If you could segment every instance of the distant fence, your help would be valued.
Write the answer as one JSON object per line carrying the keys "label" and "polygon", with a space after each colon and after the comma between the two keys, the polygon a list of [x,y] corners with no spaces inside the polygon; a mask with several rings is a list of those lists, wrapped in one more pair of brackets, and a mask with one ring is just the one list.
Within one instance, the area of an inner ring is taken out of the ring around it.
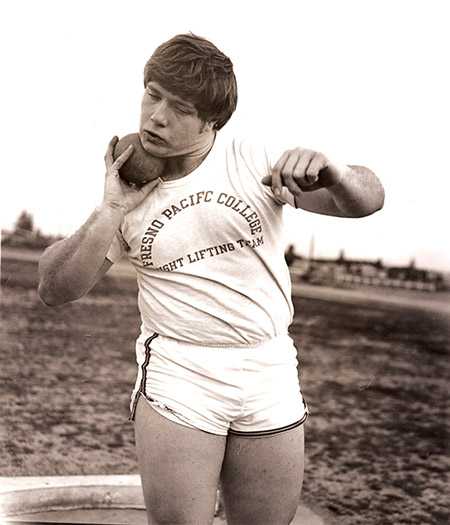
{"label": "distant fence", "polygon": [[319,275],[309,274],[303,270],[291,266],[290,271],[292,276],[295,281],[309,281],[313,276],[315,281],[318,285],[323,280],[323,285],[344,284],[351,284],[386,287],[391,288],[396,288],[434,292],[440,289],[438,284],[434,282],[430,282],[406,280],[375,276],[365,276],[345,274],[333,275],[328,274],[325,278]]}
{"label": "distant fence", "polygon": [[336,281],[339,282],[354,284],[360,284],[374,286],[380,286],[394,288],[398,288],[427,291],[436,291],[437,289],[436,283],[432,282],[415,281],[407,280],[373,277],[364,276],[344,275],[336,276]]}

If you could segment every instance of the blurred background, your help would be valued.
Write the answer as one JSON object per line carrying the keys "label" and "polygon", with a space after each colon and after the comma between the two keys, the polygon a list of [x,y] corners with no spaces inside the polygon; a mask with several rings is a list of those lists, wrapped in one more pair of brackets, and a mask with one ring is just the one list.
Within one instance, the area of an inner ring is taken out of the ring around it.
{"label": "blurred background", "polygon": [[133,343],[139,328],[135,284],[129,268],[120,263],[85,299],[49,310],[36,298],[37,262],[43,247],[76,230],[102,199],[104,168],[103,158],[110,137],[138,130],[143,66],[156,46],[178,33],[191,31],[214,41],[234,62],[239,88],[238,109],[223,133],[260,139],[281,148],[301,146],[321,151],[340,162],[366,165],[378,175],[387,190],[384,210],[361,220],[324,217],[286,209],[286,258],[292,272],[295,318],[291,329],[299,349],[303,389],[311,410],[307,431],[307,459],[304,492],[305,502],[331,514],[341,524],[409,523],[418,525],[448,523],[449,439],[450,245],[447,235],[449,212],[448,123],[450,119],[448,52],[450,39],[446,1],[275,1],[243,2],[110,0],[84,1],[19,0],[3,5],[0,21],[0,47],[2,55],[1,140],[2,316],[0,366],[0,445],[2,449],[0,476],[137,473],[127,405],[135,375]]}

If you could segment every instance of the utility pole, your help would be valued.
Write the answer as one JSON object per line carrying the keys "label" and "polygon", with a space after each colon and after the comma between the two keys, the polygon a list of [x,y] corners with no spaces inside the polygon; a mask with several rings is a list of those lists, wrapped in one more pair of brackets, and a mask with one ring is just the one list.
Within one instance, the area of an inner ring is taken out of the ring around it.
{"label": "utility pole", "polygon": [[314,235],[311,235],[309,246],[308,264],[307,266],[309,271],[311,270],[312,264],[314,257],[314,252],[315,244]]}

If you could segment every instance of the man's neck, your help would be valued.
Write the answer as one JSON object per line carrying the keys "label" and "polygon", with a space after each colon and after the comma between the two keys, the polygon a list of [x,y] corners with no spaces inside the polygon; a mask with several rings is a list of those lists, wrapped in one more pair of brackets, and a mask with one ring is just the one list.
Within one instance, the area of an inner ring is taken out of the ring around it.
{"label": "man's neck", "polygon": [[192,152],[176,157],[169,158],[166,166],[165,173],[161,178],[165,181],[173,180],[185,177],[199,167],[210,151],[213,146],[215,139],[215,132],[209,140],[202,144]]}

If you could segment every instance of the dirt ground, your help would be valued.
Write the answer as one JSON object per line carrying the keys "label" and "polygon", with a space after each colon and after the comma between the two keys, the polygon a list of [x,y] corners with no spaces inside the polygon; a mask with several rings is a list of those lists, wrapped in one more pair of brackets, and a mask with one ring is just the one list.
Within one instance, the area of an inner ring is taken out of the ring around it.
{"label": "dirt ground", "polygon": [[[449,380],[450,320],[448,313],[372,303],[365,305],[296,297],[292,332],[299,348],[303,389],[311,414],[306,426],[307,456],[303,499],[314,508],[324,509],[336,516],[336,523],[347,525],[447,524],[450,520],[448,504],[450,462],[449,447]],[[135,375],[133,342],[139,329],[135,283],[130,279],[109,275],[86,297],[75,303],[51,309],[41,303],[36,295],[37,265],[32,261],[5,260],[2,265],[2,309],[0,371],[0,476],[33,475],[128,474],[137,472],[132,427],[128,420],[128,402]]]}

